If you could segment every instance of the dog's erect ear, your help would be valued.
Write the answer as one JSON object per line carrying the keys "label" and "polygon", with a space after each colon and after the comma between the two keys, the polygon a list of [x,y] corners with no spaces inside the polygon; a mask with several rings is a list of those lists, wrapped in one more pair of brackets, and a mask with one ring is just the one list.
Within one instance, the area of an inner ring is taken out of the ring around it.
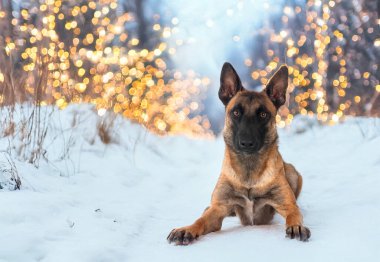
{"label": "dog's erect ear", "polygon": [[286,65],[282,65],[273,76],[270,80],[266,87],[264,91],[278,110],[283,104],[285,104],[286,98],[286,92],[288,85],[288,68]]}
{"label": "dog's erect ear", "polygon": [[220,99],[223,103],[226,106],[233,96],[240,91],[244,89],[241,83],[241,81],[238,75],[233,67],[230,63],[227,62],[223,65],[220,78],[220,87],[219,92],[218,94]]}

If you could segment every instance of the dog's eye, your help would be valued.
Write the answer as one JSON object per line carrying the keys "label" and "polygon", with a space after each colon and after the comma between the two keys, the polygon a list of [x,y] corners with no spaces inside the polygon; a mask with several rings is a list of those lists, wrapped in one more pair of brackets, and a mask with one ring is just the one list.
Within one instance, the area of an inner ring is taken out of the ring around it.
{"label": "dog's eye", "polygon": [[237,109],[236,108],[233,112],[233,115],[236,117],[240,117],[240,113],[241,114],[239,110]]}
{"label": "dog's eye", "polygon": [[264,119],[265,118],[267,117],[267,113],[265,112],[260,112],[259,114],[260,118]]}

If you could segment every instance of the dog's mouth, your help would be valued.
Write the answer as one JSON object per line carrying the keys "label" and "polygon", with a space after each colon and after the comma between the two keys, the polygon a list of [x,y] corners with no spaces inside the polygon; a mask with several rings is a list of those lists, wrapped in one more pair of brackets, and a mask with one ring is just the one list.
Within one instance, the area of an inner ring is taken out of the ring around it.
{"label": "dog's mouth", "polygon": [[257,153],[260,149],[259,147],[250,149],[241,148],[237,148],[237,150],[235,150],[239,153],[248,154],[253,154]]}

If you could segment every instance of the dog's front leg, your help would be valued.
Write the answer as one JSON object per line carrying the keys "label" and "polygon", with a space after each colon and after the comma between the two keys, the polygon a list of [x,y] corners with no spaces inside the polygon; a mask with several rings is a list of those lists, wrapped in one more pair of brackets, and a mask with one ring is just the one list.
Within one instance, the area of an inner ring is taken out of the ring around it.
{"label": "dog's front leg", "polygon": [[302,216],[300,212],[299,207],[295,204],[294,206],[290,206],[286,208],[290,211],[287,211],[285,216],[283,217],[286,217],[286,236],[292,239],[294,238],[298,239],[302,241],[306,241],[310,238],[311,234],[309,228],[305,227],[302,222]]}
{"label": "dog's front leg", "polygon": [[170,244],[173,242],[178,245],[187,245],[202,235],[217,231],[221,229],[223,219],[230,214],[231,210],[230,208],[224,205],[217,204],[213,204],[207,209],[206,209],[202,216],[198,219],[191,225],[175,229],[172,230],[167,238]]}
{"label": "dog's front leg", "polygon": [[309,229],[303,225],[303,218],[299,208],[296,203],[296,199],[289,185],[285,185],[278,190],[275,195],[273,203],[271,204],[279,214],[283,216],[286,220],[286,236],[293,239],[294,238],[298,239],[302,241],[306,241],[310,238],[311,234]]}

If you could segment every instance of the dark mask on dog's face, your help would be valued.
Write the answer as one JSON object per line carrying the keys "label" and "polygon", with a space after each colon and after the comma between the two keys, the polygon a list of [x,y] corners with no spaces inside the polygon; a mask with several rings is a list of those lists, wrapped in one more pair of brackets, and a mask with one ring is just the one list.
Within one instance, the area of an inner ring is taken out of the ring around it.
{"label": "dark mask on dog's face", "polygon": [[282,66],[273,76],[266,87],[262,92],[257,92],[245,90],[238,75],[233,67],[229,63],[225,63],[222,69],[221,76],[221,85],[219,91],[219,97],[226,108],[225,125],[223,133],[226,144],[237,153],[253,154],[258,152],[267,146],[272,144],[277,141],[276,123],[275,119],[278,108],[285,103],[288,78],[288,70],[286,66]]}

